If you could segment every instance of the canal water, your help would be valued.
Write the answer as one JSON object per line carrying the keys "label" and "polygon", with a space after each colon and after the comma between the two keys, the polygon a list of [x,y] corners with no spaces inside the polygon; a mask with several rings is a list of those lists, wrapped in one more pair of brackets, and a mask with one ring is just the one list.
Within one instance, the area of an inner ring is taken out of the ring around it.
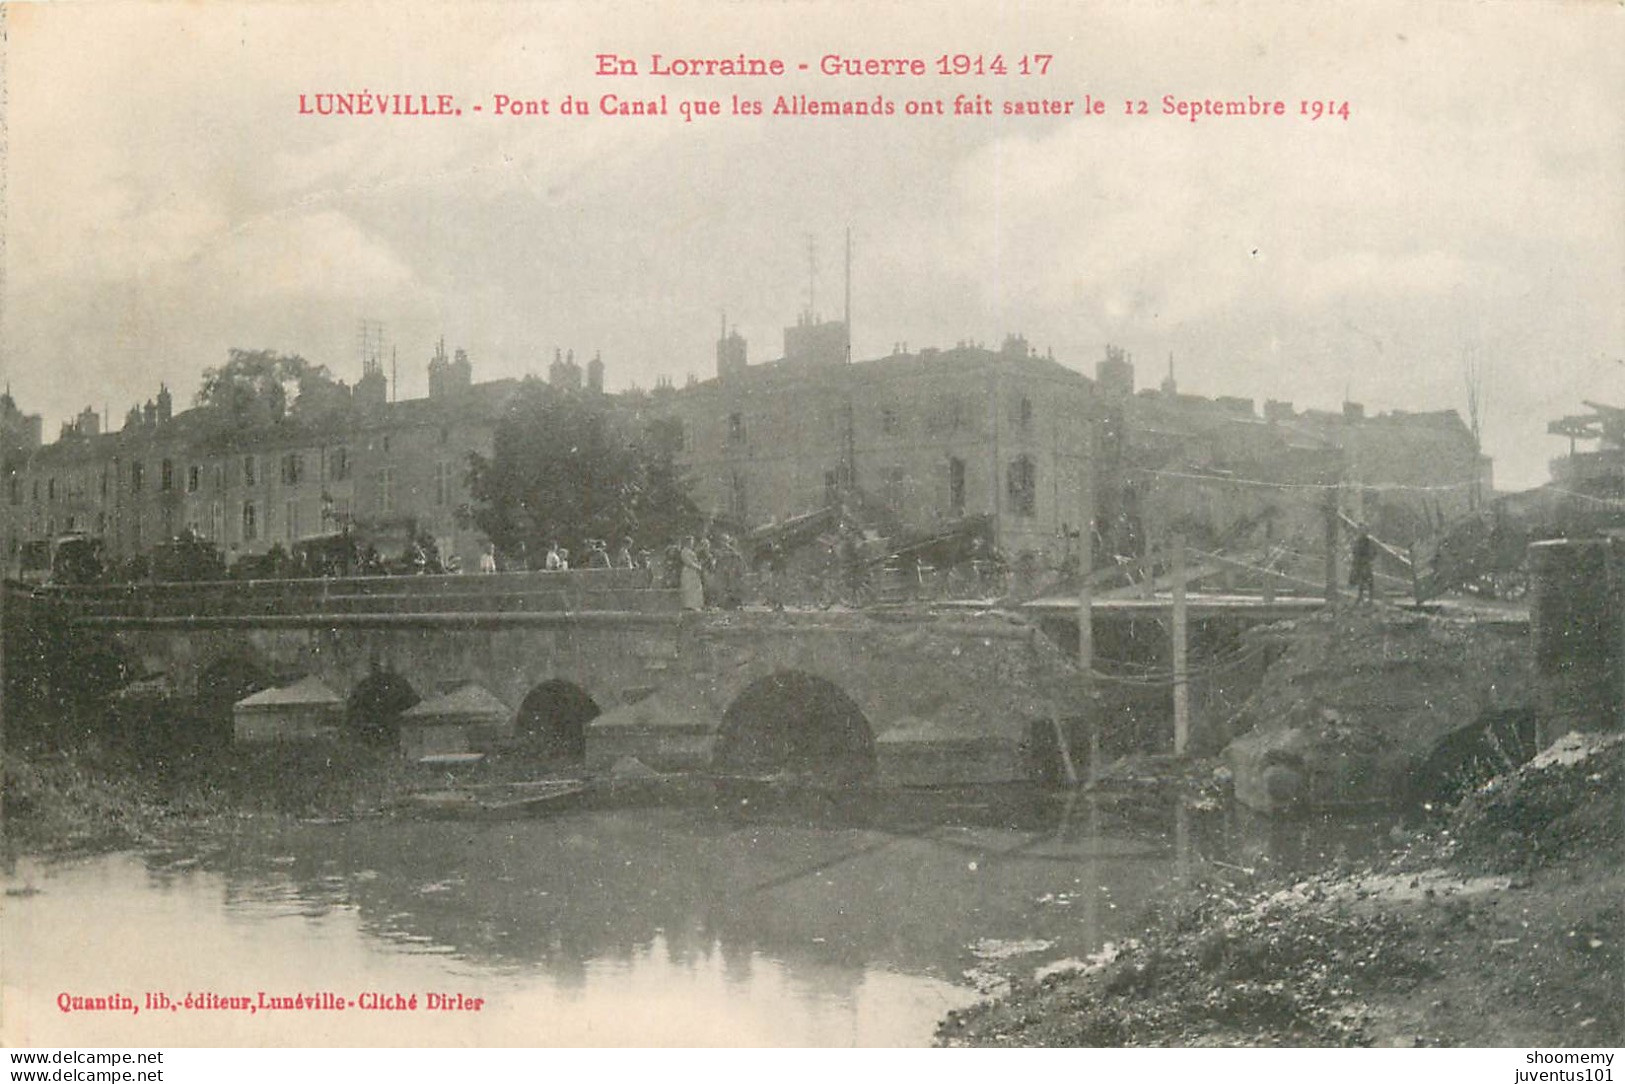
{"label": "canal water", "polygon": [[[1383,830],[1370,825],[1266,822],[1232,809],[1199,810],[1167,798],[1118,804],[1002,790],[848,806],[798,799],[786,803],[732,797],[714,804],[583,811],[499,823],[379,819],[340,824],[239,823],[170,849],[51,861],[24,858],[5,871],[0,940],[0,1042],[11,1045],[925,1046],[944,1013],[974,1001],[1004,973],[1024,974],[1135,934],[1144,910],[1182,883],[1211,874],[1213,864],[1307,868],[1371,849]],[[138,1011],[73,1011],[74,998],[130,999]],[[299,995],[329,1008],[266,1008]]]}

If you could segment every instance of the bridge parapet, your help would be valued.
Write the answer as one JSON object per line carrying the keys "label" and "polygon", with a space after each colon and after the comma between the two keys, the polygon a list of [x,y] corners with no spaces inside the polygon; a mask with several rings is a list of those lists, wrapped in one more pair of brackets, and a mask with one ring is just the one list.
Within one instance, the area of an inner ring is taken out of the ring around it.
{"label": "bridge parapet", "polygon": [[551,613],[569,611],[673,612],[679,608],[678,592],[650,587],[648,572],[638,570],[583,570],[566,572],[532,572],[486,575],[440,575],[73,586],[50,586],[35,590],[33,599],[68,619],[253,618],[269,616],[467,613]]}

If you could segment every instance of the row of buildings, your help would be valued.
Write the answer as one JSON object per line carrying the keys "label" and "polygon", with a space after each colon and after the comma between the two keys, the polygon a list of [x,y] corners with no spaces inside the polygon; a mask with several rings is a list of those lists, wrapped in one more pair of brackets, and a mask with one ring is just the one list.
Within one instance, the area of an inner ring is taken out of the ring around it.
{"label": "row of buildings", "polygon": [[[782,357],[751,365],[744,338],[723,328],[713,378],[635,395],[605,395],[603,362],[555,355],[547,380],[603,401],[633,425],[657,416],[681,423],[683,464],[700,510],[736,524],[761,525],[855,498],[892,531],[921,534],[977,514],[989,516],[1001,549],[1052,561],[1088,552],[1096,562],[1137,552],[1171,529],[1216,546],[1254,535],[1263,539],[1316,538],[1327,493],[1393,532],[1417,532],[1472,508],[1490,489],[1489,465],[1456,412],[1367,416],[1353,403],[1338,412],[1295,411],[1291,404],[1183,395],[1172,384],[1136,391],[1133,359],[1110,347],[1092,379],[1011,335],[996,349],[968,343],[853,362],[846,323],[805,316],[785,331]],[[469,453],[487,454],[515,379],[475,382],[470,358],[441,344],[430,359],[428,397],[393,401],[378,357],[367,358],[358,382],[296,399],[280,417],[223,419],[215,407],[176,411],[167,387],[110,433],[88,409],[49,444],[39,442],[39,418],[22,415],[8,395],[0,405],[6,445],[4,534],[8,553],[22,542],[77,530],[101,536],[115,558],[138,554],[187,528],[221,547],[229,562],[351,526],[425,533],[472,569],[485,543],[467,519]]]}

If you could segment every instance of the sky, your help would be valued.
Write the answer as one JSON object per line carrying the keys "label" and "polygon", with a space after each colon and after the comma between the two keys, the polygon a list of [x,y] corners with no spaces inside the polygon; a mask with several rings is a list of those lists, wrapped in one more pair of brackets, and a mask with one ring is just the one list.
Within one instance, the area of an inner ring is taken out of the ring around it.
{"label": "sky", "polygon": [[[854,356],[1018,335],[1089,375],[1110,343],[1132,353],[1142,388],[1174,371],[1180,390],[1337,409],[1346,396],[1373,411],[1467,409],[1467,368],[1481,373],[1484,439],[1502,489],[1539,484],[1567,444],[1544,429],[1588,400],[1625,404],[1625,6],[1613,2],[1209,3],[881,4],[800,0],[718,3],[87,3],[6,5],[5,281],[0,286],[0,373],[25,411],[43,413],[47,437],[87,404],[116,420],[166,382],[183,404],[232,347],[296,353],[355,380],[360,321],[379,321],[398,355],[399,397],[423,396],[435,341],[469,351],[477,380],[544,372],[555,348],[604,357],[610,388],[710,376],[722,316],[747,339],[752,362],[781,356],[783,327],[809,306],[834,319],[843,311],[845,231],[851,230]],[[451,94],[461,117],[301,115],[300,94]],[[892,117],[733,116],[732,96],[772,103],[779,94],[892,103]],[[764,57],[785,61],[784,77],[653,76],[654,53],[667,57]],[[1285,101],[1285,117],[1164,116],[1163,97]],[[828,56],[924,59],[926,76],[824,76]],[[938,56],[1004,57],[1007,75],[935,75]],[[601,112],[601,96],[666,101],[669,116],[616,117]],[[1003,116],[1011,100],[1073,101],[1071,116]],[[494,116],[496,95],[548,101],[547,116]],[[597,55],[635,58],[638,77],[597,75]],[[987,96],[995,114],[954,116],[958,94]],[[682,119],[681,100],[720,100],[724,115]],[[1347,103],[1348,117],[1303,117],[1306,100]],[[1020,57],[1050,56],[1045,74],[1017,75]],[[906,116],[908,102],[943,103],[944,115]],[[561,115],[565,96],[587,102],[588,115]]]}

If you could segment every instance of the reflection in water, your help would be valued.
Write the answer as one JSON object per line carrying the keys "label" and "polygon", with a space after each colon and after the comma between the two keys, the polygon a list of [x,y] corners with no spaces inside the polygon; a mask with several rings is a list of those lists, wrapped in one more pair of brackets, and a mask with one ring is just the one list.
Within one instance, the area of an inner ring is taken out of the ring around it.
{"label": "reflection in water", "polygon": [[[376,820],[344,825],[255,826],[169,852],[114,856],[55,866],[25,864],[8,874],[6,885],[37,884],[42,894],[8,899],[0,939],[6,962],[3,1039],[39,1045],[85,1039],[87,1025],[106,1042],[325,1043],[736,1045],[924,1044],[943,1013],[976,997],[965,981],[976,942],[1050,942],[1047,954],[1020,957],[1023,967],[1086,953],[1135,931],[1136,918],[1172,886],[1206,874],[1210,864],[1309,868],[1369,845],[1377,829],[1255,819],[1235,810],[1199,812],[1172,800],[1124,802],[1023,794],[1007,790],[837,805],[825,799],[733,795],[720,804],[611,810],[493,823]],[[459,991],[487,999],[478,1015],[345,1013],[340,1017],[176,1014],[135,1020],[62,1017],[52,1006],[56,992],[206,990],[226,993],[331,989],[341,993]]]}

